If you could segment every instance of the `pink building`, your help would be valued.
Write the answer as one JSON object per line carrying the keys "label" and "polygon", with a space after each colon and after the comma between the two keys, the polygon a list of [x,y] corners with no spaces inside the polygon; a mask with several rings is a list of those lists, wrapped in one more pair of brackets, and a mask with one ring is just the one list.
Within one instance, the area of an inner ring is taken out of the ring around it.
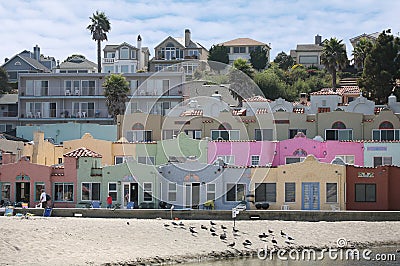
{"label": "pink building", "polygon": [[45,189],[46,193],[51,195],[52,199],[51,203],[56,207],[75,207],[76,203],[76,163],[65,161],[66,170],[62,165],[49,166],[34,164],[30,162],[24,157],[15,162],[15,156],[6,153],[3,157],[3,163],[0,167],[1,200],[6,202],[27,203],[29,207],[34,208],[39,202],[41,189]]}
{"label": "pink building", "polygon": [[308,155],[312,154],[321,162],[330,163],[337,158],[341,159],[346,163],[360,166],[364,166],[364,145],[362,142],[342,141],[320,141],[306,138],[304,134],[299,134],[292,139],[283,140],[278,143],[276,148],[277,152],[272,164],[274,166],[275,166],[298,162],[302,161]]}
{"label": "pink building", "polygon": [[223,159],[225,163],[232,165],[246,166],[259,165],[265,166],[267,165],[271,165],[274,157],[275,152],[276,142],[268,141],[210,141],[208,144],[208,163],[211,164],[215,162],[219,158]]}

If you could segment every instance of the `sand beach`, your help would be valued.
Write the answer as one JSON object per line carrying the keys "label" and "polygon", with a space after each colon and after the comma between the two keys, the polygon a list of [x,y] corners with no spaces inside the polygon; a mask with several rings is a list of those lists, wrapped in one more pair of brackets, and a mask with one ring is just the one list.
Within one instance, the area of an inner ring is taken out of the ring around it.
{"label": "sand beach", "polygon": [[[298,247],[319,247],[330,246],[335,247],[339,238],[344,238],[348,245],[357,245],[361,244],[365,246],[382,245],[393,245],[400,249],[400,222],[307,222],[285,221],[236,221],[236,227],[239,231],[235,237],[232,231],[233,221],[215,221],[216,236],[212,236],[210,230],[210,221],[200,220],[180,220],[175,222],[179,225],[175,226],[169,220],[84,218],[80,217],[69,218],[29,216],[29,217],[14,217],[0,217],[0,246],[1,258],[0,265],[134,265],[140,262],[154,263],[165,262],[183,262],[194,259],[211,257],[216,254],[220,254],[228,251],[237,252],[253,250],[267,245],[272,246],[271,240],[273,236],[267,230],[272,230],[275,239],[280,247],[284,247],[288,245],[285,238],[280,235],[280,230],[294,239],[293,246]],[[226,228],[226,241],[222,241],[219,236],[224,233],[221,224]],[[243,243],[246,239],[252,242],[251,246],[244,247]],[[265,232],[268,236],[262,241],[258,236]],[[189,226],[194,227],[195,234],[190,232]],[[229,247],[234,241],[235,247]],[[201,228],[202,224],[207,230]]]}

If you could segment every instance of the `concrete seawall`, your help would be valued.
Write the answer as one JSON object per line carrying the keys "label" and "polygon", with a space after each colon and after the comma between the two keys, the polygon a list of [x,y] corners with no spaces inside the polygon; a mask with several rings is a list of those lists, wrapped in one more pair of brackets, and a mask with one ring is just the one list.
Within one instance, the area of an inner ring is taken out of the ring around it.
{"label": "concrete seawall", "polygon": [[[52,211],[52,216],[63,217],[80,217],[103,218],[124,218],[153,219],[157,218],[168,219],[175,218],[187,220],[232,220],[232,211],[196,210],[172,210],[172,214],[170,210],[133,209],[135,210],[119,209],[114,210],[106,209],[68,208],[54,208]],[[237,216],[235,220],[272,220],[295,221],[311,221],[309,222],[326,221],[330,222],[339,221],[400,221],[400,211],[272,211],[248,210],[240,212]],[[43,209],[36,209],[32,208],[28,209],[16,208],[14,213],[30,213],[39,216],[43,215]]]}

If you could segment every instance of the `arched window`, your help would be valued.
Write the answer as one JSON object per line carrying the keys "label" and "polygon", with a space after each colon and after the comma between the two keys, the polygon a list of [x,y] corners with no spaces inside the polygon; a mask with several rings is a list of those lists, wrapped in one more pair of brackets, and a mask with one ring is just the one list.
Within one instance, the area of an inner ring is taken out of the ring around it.
{"label": "arched window", "polygon": [[346,127],[344,123],[340,121],[336,121],[338,122],[333,123],[331,128],[334,129],[346,129]]}
{"label": "arched window", "polygon": [[223,123],[219,125],[218,130],[232,130],[232,128],[230,124],[228,123]]}
{"label": "arched window", "polygon": [[382,122],[379,126],[379,129],[394,129],[394,127],[392,123],[388,121],[386,121]]}
{"label": "arched window", "polygon": [[143,124],[139,123],[135,123],[132,127],[132,130],[144,130],[144,128]]}

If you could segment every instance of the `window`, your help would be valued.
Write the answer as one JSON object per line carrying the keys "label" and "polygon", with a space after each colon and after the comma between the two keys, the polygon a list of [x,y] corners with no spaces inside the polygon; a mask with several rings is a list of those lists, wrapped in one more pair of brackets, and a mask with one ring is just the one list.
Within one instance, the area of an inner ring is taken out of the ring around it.
{"label": "window", "polygon": [[74,197],[73,192],[74,191],[72,183],[54,183],[54,187],[55,191],[54,200],[57,201],[71,202],[74,201]]}
{"label": "window", "polygon": [[115,52],[107,52],[106,54],[106,58],[115,58]]}
{"label": "window", "polygon": [[246,47],[233,47],[233,53],[246,53]]}
{"label": "window", "polygon": [[132,50],[131,53],[131,57],[132,59],[136,59],[136,50]]}
{"label": "window", "polygon": [[99,200],[101,199],[100,194],[100,183],[82,183],[82,191],[81,200],[91,200],[91,201],[95,200]]}
{"label": "window", "polygon": [[355,184],[355,201],[358,202],[376,202],[376,184]]}
{"label": "window", "polygon": [[10,201],[10,192],[11,184],[9,183],[2,183],[1,186],[1,199],[5,201],[5,202]]}
{"label": "window", "polygon": [[325,107],[326,107],[327,102],[325,101],[327,100],[322,100],[322,106]]}
{"label": "window", "polygon": [[57,116],[56,112],[57,108],[57,106],[56,102],[26,102],[26,105],[27,117],[33,118],[31,117],[40,118],[56,117]]}
{"label": "window", "polygon": [[374,167],[385,165],[392,165],[392,157],[389,157],[380,156],[376,157],[373,157],[373,163]]}
{"label": "window", "polygon": [[168,186],[168,202],[174,202],[176,201],[177,191],[177,184],[175,183],[169,183]]}
{"label": "window", "polygon": [[258,202],[276,202],[276,183],[256,183],[255,186],[256,187],[255,192],[255,201]]}
{"label": "window", "polygon": [[317,55],[313,56],[309,55],[310,56],[306,56],[302,55],[304,56],[299,56],[299,62],[297,63],[302,64],[311,64],[316,65],[320,62],[318,62],[318,57]]}
{"label": "window", "polygon": [[301,162],[303,162],[305,158],[306,157],[286,157],[285,159],[285,163],[288,164],[296,163]]}
{"label": "window", "polygon": [[325,132],[325,139],[328,140],[352,140],[352,129],[326,129]]}
{"label": "window", "polygon": [[0,124],[0,132],[7,132],[11,130],[12,129],[12,125],[10,124]]}
{"label": "window", "polygon": [[199,54],[199,51],[197,50],[188,50],[188,56],[193,56],[197,58]]}
{"label": "window", "polygon": [[375,128],[372,132],[373,136],[373,140],[381,141],[400,140],[400,130],[396,129],[391,130],[391,129],[382,129],[376,130]]}
{"label": "window", "polygon": [[211,130],[212,141],[213,140],[238,140],[240,139],[240,135],[239,130]]}
{"label": "window", "polygon": [[92,80],[92,81],[83,80],[82,83],[81,95],[88,96],[93,96],[95,95],[95,91],[96,85],[95,81]]}
{"label": "window", "polygon": [[326,202],[329,203],[337,203],[337,183],[326,183]]}
{"label": "window", "polygon": [[120,68],[121,69],[120,73],[129,73],[129,65],[121,65]]}
{"label": "window", "polygon": [[131,156],[115,156],[114,161],[115,161],[115,165],[123,163],[129,161],[133,160],[133,157]]}
{"label": "window", "polygon": [[155,157],[151,156],[150,157],[146,156],[139,156],[137,160],[138,163],[150,165],[154,165],[155,163]]}
{"label": "window", "polygon": [[43,189],[45,189],[45,186],[44,182],[38,182],[36,183],[35,184],[35,201],[40,201],[40,196],[42,192],[40,191]]}
{"label": "window", "polygon": [[223,160],[225,164],[234,165],[235,163],[235,156],[233,155],[218,155],[216,160],[214,161],[217,162],[219,158],[220,159]]}
{"label": "window", "polygon": [[289,139],[291,139],[295,137],[299,132],[304,133],[302,134],[306,135],[306,129],[289,129]]}
{"label": "window", "polygon": [[258,155],[252,155],[251,158],[251,165],[254,166],[255,166],[259,165],[260,156]]}
{"label": "window", "polygon": [[355,156],[353,155],[337,155],[336,154],[335,159],[337,158],[340,158],[345,164],[354,165]]}
{"label": "window", "polygon": [[180,131],[178,130],[163,130],[163,140],[175,139],[178,135]]}
{"label": "window", "polygon": [[127,135],[126,137],[129,142],[148,142],[152,141],[152,131],[144,130],[133,130],[131,131],[127,131]]}
{"label": "window", "polygon": [[245,184],[232,184],[228,183],[227,186],[226,202],[227,201],[240,201],[245,200]]}
{"label": "window", "polygon": [[258,141],[264,141],[266,140],[271,141],[273,138],[273,130],[271,129],[255,129],[255,140]]}
{"label": "window", "polygon": [[108,193],[112,198],[113,201],[117,201],[117,183],[111,182],[112,183],[108,183]]}
{"label": "window", "polygon": [[94,108],[95,105],[94,102],[73,102],[72,105],[72,115],[77,118],[84,117],[94,117],[95,113]]}
{"label": "window", "polygon": [[58,158],[58,164],[62,164],[62,158]]}
{"label": "window", "polygon": [[74,95],[80,95],[80,80],[65,80],[64,83],[64,87],[65,95],[69,95],[67,96]]}
{"label": "window", "polygon": [[186,130],[184,131],[186,135],[193,139],[195,139],[200,140],[202,136],[200,135],[202,135],[201,132],[202,134],[201,130]]}
{"label": "window", "polygon": [[346,127],[344,123],[340,121],[338,121],[334,123],[331,128],[334,129],[346,129]]}
{"label": "window", "polygon": [[152,183],[143,183],[143,200],[146,201],[152,201]]}
{"label": "window", "polygon": [[122,47],[120,50],[120,59],[129,59],[129,48],[127,47]]}
{"label": "window", "polygon": [[295,183],[285,183],[285,202],[289,203],[291,202],[295,202]]}
{"label": "window", "polygon": [[216,186],[215,184],[209,183],[206,185],[207,193],[206,199],[207,201],[210,200],[215,200]]}
{"label": "window", "polygon": [[48,83],[50,82],[43,80],[27,80],[26,83],[26,95],[43,96],[48,96],[48,90],[49,88]]}

